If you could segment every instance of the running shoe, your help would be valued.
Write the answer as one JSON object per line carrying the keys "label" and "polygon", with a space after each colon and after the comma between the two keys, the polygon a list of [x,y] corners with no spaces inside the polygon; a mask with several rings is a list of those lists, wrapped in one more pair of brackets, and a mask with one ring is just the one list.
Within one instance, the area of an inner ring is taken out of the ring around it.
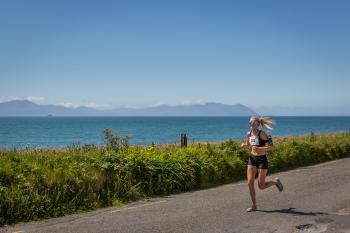
{"label": "running shoe", "polygon": [[248,208],[246,211],[248,212],[252,212],[257,210],[257,208],[254,204],[253,206]]}
{"label": "running shoe", "polygon": [[277,177],[276,176],[275,181],[278,183],[276,185],[279,191],[282,192],[283,190],[283,186],[279,178]]}

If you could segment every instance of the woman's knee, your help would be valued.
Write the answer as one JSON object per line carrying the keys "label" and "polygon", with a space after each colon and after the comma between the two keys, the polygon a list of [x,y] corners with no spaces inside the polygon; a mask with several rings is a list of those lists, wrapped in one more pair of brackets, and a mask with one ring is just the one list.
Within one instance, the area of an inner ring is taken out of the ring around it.
{"label": "woman's knee", "polygon": [[258,185],[259,189],[265,189],[266,185],[265,187],[265,183],[259,182],[258,181]]}
{"label": "woman's knee", "polygon": [[254,186],[254,179],[248,179],[248,183],[247,181],[248,186]]}

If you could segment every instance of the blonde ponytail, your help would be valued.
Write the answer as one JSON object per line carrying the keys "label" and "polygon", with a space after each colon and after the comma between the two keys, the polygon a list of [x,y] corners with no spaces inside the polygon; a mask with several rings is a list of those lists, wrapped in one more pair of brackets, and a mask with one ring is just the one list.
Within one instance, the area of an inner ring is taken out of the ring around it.
{"label": "blonde ponytail", "polygon": [[272,128],[273,130],[272,125],[274,122],[267,117],[259,117],[258,120],[262,126],[266,128],[272,130]]}
{"label": "blonde ponytail", "polygon": [[271,120],[267,117],[260,117],[252,116],[251,118],[259,122],[261,126],[270,130],[274,129],[272,128],[272,124],[274,124],[274,121]]}

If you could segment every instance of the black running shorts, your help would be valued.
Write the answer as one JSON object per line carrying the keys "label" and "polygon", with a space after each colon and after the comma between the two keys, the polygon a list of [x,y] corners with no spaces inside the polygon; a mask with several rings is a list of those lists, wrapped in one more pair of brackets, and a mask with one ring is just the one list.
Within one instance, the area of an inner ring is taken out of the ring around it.
{"label": "black running shorts", "polygon": [[250,155],[248,161],[248,165],[252,165],[256,167],[258,169],[268,169],[268,161],[266,155],[260,155],[258,156]]}

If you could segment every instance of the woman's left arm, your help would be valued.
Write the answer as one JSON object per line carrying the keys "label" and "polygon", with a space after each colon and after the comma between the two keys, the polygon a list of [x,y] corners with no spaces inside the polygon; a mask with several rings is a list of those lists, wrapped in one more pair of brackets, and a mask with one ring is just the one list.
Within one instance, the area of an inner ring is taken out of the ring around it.
{"label": "woman's left arm", "polygon": [[259,147],[260,148],[265,151],[272,151],[273,149],[273,145],[267,145],[269,146]]}
{"label": "woman's left arm", "polygon": [[[265,151],[272,151],[273,149],[273,145],[267,144],[267,146],[261,147],[259,148],[261,148]],[[263,131],[262,130],[261,135],[263,140],[268,141],[268,135]]]}

